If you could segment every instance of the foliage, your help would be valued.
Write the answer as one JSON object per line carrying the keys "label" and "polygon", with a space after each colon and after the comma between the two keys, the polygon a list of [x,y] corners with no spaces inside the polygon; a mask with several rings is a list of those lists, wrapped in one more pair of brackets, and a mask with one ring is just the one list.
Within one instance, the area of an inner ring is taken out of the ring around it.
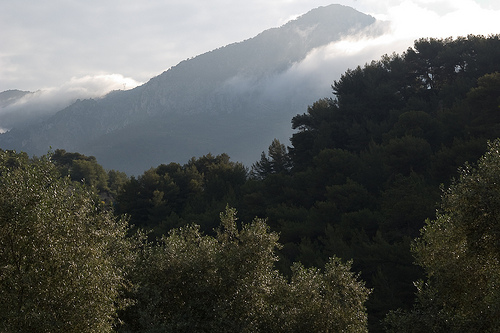
{"label": "foliage", "polygon": [[59,149],[52,154],[52,161],[56,164],[63,175],[69,175],[73,181],[80,181],[86,184],[94,187],[100,191],[108,190],[107,180],[108,182],[108,176],[102,166],[97,163],[96,159],[92,156],[88,157],[78,153],[67,153],[65,150]]}
{"label": "foliage", "polygon": [[292,273],[290,283],[281,285],[271,304],[272,309],[277,307],[278,311],[271,313],[271,322],[264,323],[268,325],[261,331],[269,332],[367,332],[367,318],[364,304],[370,292],[360,283],[356,281],[358,276],[350,271],[352,261],[344,265],[337,257],[332,257],[326,265],[323,272],[316,268],[306,268],[300,263],[293,264],[291,268]]}
{"label": "foliage", "polygon": [[[489,151],[479,160],[476,169],[467,164],[460,172],[460,176],[443,194],[441,207],[434,220],[428,220],[421,232],[421,236],[416,242],[413,250],[416,256],[417,263],[425,269],[428,281],[424,284],[420,281],[418,291],[418,301],[413,311],[406,313],[400,311],[391,315],[387,322],[395,327],[394,332],[413,332],[438,331],[445,326],[447,332],[496,332],[500,324],[500,293],[497,287],[500,281],[500,222],[500,138],[489,144]],[[411,323],[415,321],[426,323],[416,330]]]}
{"label": "foliage", "polygon": [[339,259],[333,258],[322,273],[319,269],[305,269],[301,264],[294,264],[290,283],[272,267],[277,260],[276,253],[278,234],[271,232],[263,220],[255,219],[252,223],[237,227],[235,210],[229,207],[221,216],[221,223],[215,237],[203,235],[196,225],[173,230],[158,244],[145,247],[140,259],[137,279],[139,283],[136,305],[127,310],[124,316],[123,332],[156,332],[160,331],[193,332],[359,332],[366,331],[366,314],[364,304],[369,292],[350,270],[350,264],[342,264]]}
{"label": "foliage", "polygon": [[24,154],[17,154],[11,151],[0,151],[0,332],[112,332],[117,309],[125,304],[120,295],[127,283],[124,265],[129,260],[128,247],[125,237],[127,221],[115,219],[111,212],[102,209],[93,193],[84,185],[72,182],[68,177],[62,177],[47,156],[31,160]]}
{"label": "foliage", "polygon": [[56,149],[51,155],[51,160],[63,176],[68,176],[74,181],[78,181],[95,188],[104,200],[111,195],[111,199],[116,198],[117,195],[128,180],[127,174],[114,170],[105,171],[103,167],[99,164],[94,156],[86,156],[79,153],[73,153],[67,152],[63,149]]}
{"label": "foliage", "polygon": [[194,158],[184,165],[173,163],[152,168],[137,178],[133,177],[124,186],[117,198],[116,214],[130,214],[130,221],[133,226],[154,230],[153,236],[160,236],[167,233],[170,229],[180,227],[194,221],[201,225],[204,231],[210,231],[217,225],[214,224],[220,211],[228,204],[235,203],[237,197],[241,195],[241,189],[247,178],[247,169],[240,163],[231,162],[226,154],[215,156],[209,154],[197,159]]}
{"label": "foliage", "polygon": [[121,191],[123,187],[127,182],[130,178],[123,172],[115,170],[109,170],[108,173],[108,193],[114,198],[118,197],[117,196]]}
{"label": "foliage", "polygon": [[262,152],[260,161],[258,161],[252,165],[251,175],[256,178],[263,179],[271,174],[282,173],[288,173],[292,167],[291,163],[286,146],[276,139],[274,139],[272,143],[268,149],[268,156],[263,152]]}

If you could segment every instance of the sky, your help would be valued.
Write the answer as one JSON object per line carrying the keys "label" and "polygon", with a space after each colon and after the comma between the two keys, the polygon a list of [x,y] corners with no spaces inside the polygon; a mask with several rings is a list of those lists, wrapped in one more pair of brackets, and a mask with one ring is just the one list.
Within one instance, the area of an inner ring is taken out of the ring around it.
{"label": "sky", "polygon": [[250,38],[267,29],[280,26],[292,19],[314,8],[335,3],[349,6],[388,23],[389,30],[383,36],[373,39],[347,39],[311,54],[309,59],[333,58],[340,55],[353,60],[345,65],[352,66],[356,60],[361,65],[384,54],[400,53],[412,45],[414,40],[421,37],[453,37],[474,34],[500,34],[500,1],[496,0],[318,0],[83,0],[0,0],[0,92],[11,89],[38,91],[37,98],[65,95],[67,99],[99,96],[111,90],[132,88],[145,82],[184,60],[225,45]]}

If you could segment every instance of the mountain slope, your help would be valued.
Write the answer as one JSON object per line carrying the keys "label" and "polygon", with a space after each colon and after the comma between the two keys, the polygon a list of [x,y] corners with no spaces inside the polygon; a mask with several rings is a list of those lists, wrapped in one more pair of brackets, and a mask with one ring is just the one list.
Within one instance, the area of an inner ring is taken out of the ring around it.
{"label": "mountain slope", "polygon": [[[336,41],[345,36],[358,33],[375,22],[374,18],[344,6],[332,5],[315,9],[281,27],[267,30],[253,38],[223,47],[182,62],[141,86],[128,91],[115,91],[98,100],[81,100],[62,110],[43,123],[22,128],[16,128],[0,136],[0,147],[21,150],[38,155],[46,153],[50,146],[96,156],[99,162],[107,168],[113,168],[132,174],[137,174],[152,166],[173,161],[184,162],[191,157],[210,153],[228,153],[232,158],[248,165],[257,160],[260,154],[275,137],[285,141],[291,135],[290,120],[295,114],[304,112],[307,105],[324,96],[325,83],[304,80],[304,76],[290,74],[293,69],[313,49]],[[318,97],[318,84],[324,85]]]}

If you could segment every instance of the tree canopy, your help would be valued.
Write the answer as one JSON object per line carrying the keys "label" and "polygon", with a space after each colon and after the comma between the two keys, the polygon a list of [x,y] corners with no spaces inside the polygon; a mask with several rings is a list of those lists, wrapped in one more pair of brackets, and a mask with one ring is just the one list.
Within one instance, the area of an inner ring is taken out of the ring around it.
{"label": "tree canopy", "polygon": [[203,235],[196,225],[171,230],[158,244],[145,247],[140,257],[137,281],[139,287],[135,296],[137,303],[124,314],[125,332],[282,332],[367,332],[367,318],[364,304],[370,291],[358,279],[358,275],[350,271],[351,263],[344,264],[337,258],[331,258],[324,270],[313,268],[306,269],[299,263],[293,264],[290,282],[273,267],[277,257],[275,251],[279,246],[277,234],[270,231],[264,220],[257,219],[238,228],[235,209],[226,208],[215,236]]}
{"label": "tree canopy", "polygon": [[468,164],[460,171],[460,177],[443,192],[441,207],[433,220],[428,220],[413,248],[418,264],[425,269],[427,280],[418,282],[418,297],[414,309],[405,313],[401,311],[392,313],[387,322],[391,328],[390,332],[497,332],[500,324],[500,292],[498,288],[500,277],[500,194],[500,138],[489,144],[488,152],[478,161],[477,168]]}
{"label": "tree canopy", "polygon": [[117,309],[126,303],[121,295],[127,284],[125,267],[129,247],[125,237],[128,222],[114,217],[112,213],[101,207],[97,196],[85,186],[61,176],[49,157],[30,159],[24,154],[19,154],[9,151],[0,151],[0,332],[112,332],[115,321]]}

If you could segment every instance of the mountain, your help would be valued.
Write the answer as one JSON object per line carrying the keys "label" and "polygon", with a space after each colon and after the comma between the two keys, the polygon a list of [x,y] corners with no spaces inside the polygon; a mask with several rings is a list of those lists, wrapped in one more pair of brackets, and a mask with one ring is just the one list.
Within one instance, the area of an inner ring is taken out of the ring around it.
{"label": "mountain", "polygon": [[4,149],[14,149],[37,155],[45,154],[48,150],[60,148],[95,156],[104,167],[124,171],[130,174],[138,174],[153,166],[174,161],[182,163],[194,156],[200,156],[208,153],[217,154],[225,152],[233,159],[251,165],[276,137],[284,142],[291,136],[290,120],[296,114],[305,112],[308,105],[327,94],[333,77],[326,83],[301,69],[300,64],[312,50],[339,40],[344,37],[365,32],[375,23],[375,19],[346,6],[331,5],[317,8],[278,28],[269,29],[250,39],[223,47],[181,62],[143,85],[127,91],[114,91],[99,99],[79,100],[42,122],[15,128],[0,136],[0,147]]}

